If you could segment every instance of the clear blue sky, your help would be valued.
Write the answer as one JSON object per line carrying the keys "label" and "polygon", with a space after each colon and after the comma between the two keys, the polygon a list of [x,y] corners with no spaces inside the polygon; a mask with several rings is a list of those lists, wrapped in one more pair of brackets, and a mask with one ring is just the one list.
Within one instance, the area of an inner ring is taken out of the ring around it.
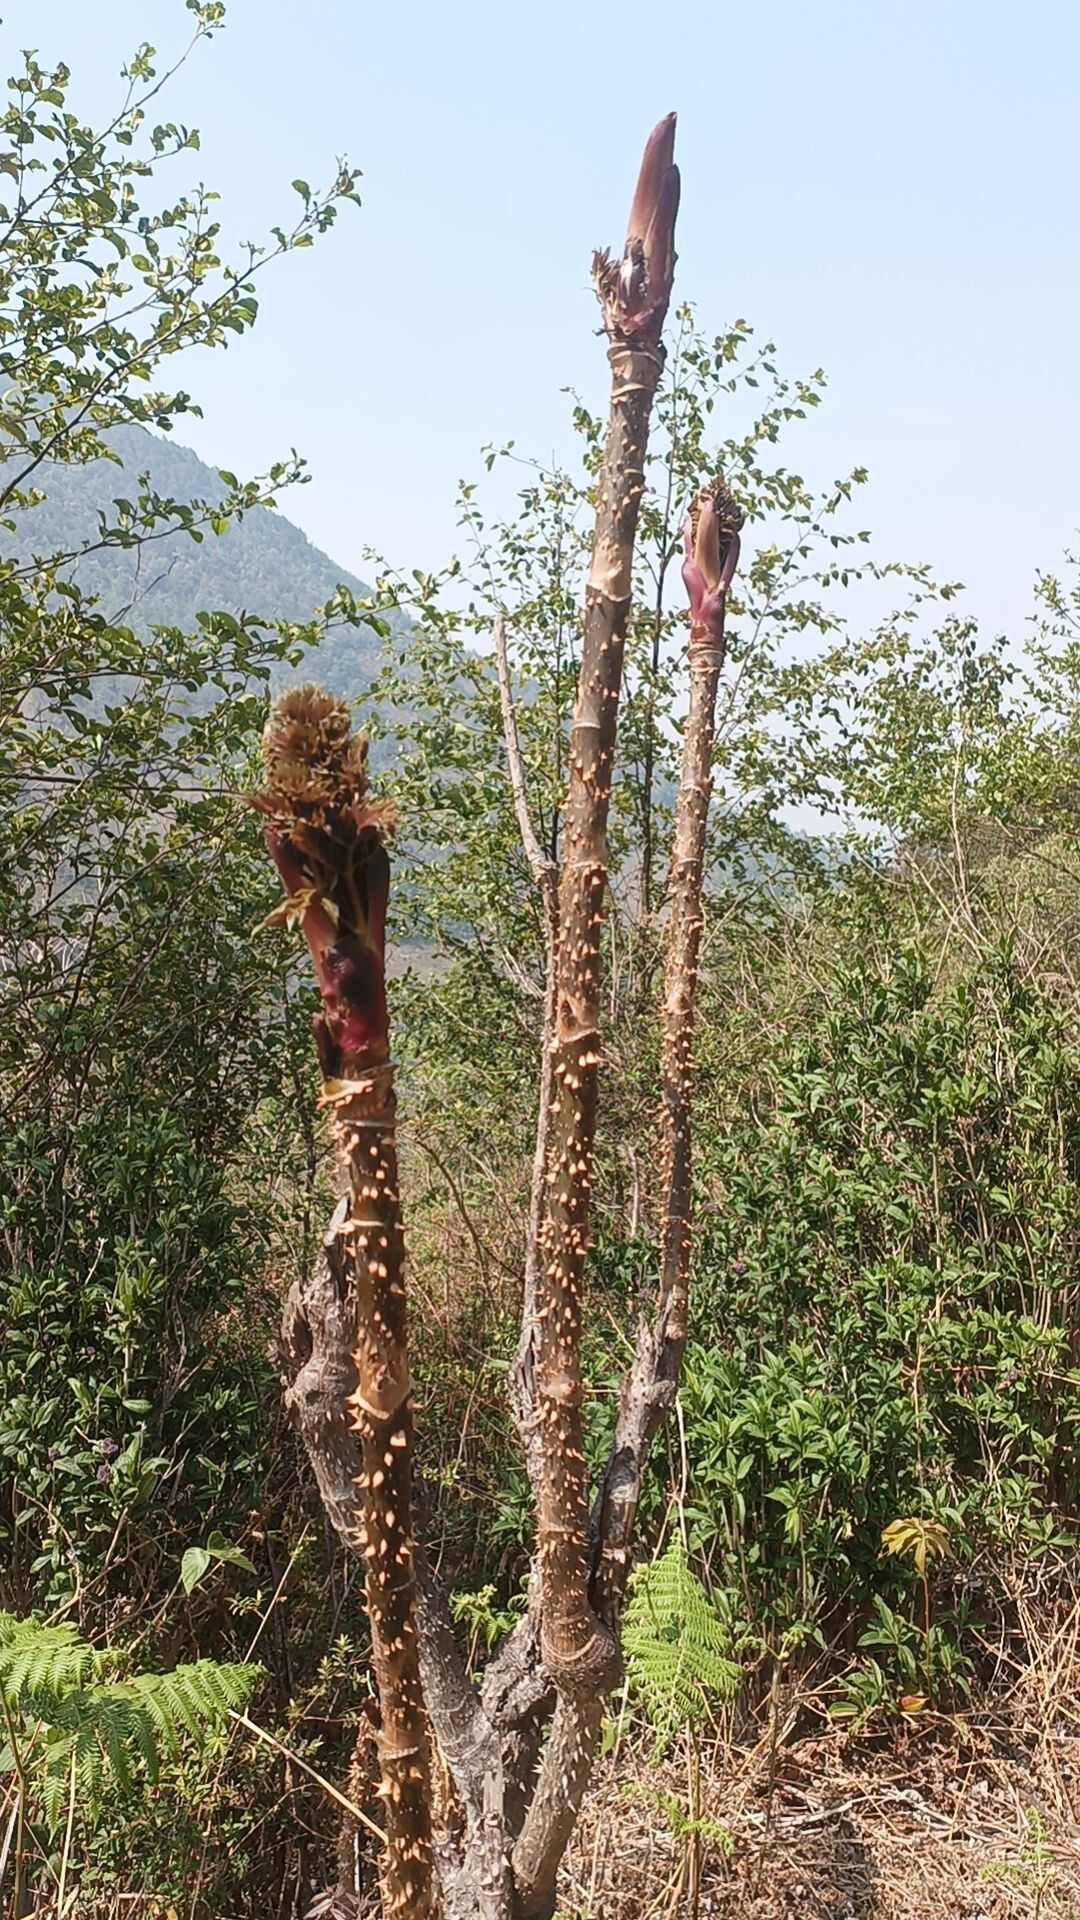
{"label": "clear blue sky", "polygon": [[[790,463],[823,481],[862,462],[874,483],[861,515],[891,552],[963,579],[989,627],[1021,627],[1036,566],[1055,567],[1079,520],[1077,116],[1080,10],[1075,0],[1037,0],[1024,11],[998,0],[775,0],[771,6],[676,6],[663,30],[656,4],[414,0],[230,0],[228,27],[175,82],[168,113],[201,127],[200,174],[221,192],[229,232],[252,237],[295,205],[290,178],[324,179],[342,151],[364,170],[362,211],[347,211],[331,239],[275,269],[252,340],[187,371],[207,418],[181,434],[216,463],[251,472],[294,443],[310,460],[316,478],[285,507],[339,562],[360,571],[367,542],[401,565],[437,565],[454,546],[453,485],[478,471],[480,444],[509,436],[541,457],[569,448],[562,385],[601,400],[606,378],[587,269],[593,244],[620,242],[641,139],[661,113],[677,108],[683,184],[678,288],[717,329],[740,315],[776,339],[787,369],[829,371],[827,404],[788,448]],[[8,52],[24,44],[69,61],[87,113],[117,98],[112,76],[139,38],[171,51],[189,23],[179,0],[7,0],[2,31]]]}

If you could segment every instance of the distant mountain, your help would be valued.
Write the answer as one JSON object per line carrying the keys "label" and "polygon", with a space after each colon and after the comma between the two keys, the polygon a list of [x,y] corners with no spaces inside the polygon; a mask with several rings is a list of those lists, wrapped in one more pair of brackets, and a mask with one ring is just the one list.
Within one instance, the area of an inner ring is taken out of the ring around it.
{"label": "distant mountain", "polygon": [[[295,621],[308,620],[341,584],[361,598],[372,590],[314,546],[300,529],[277,511],[257,507],[220,538],[208,533],[200,544],[181,533],[138,551],[114,548],[84,557],[72,570],[81,587],[98,598],[102,611],[139,631],[157,623],[191,630],[200,611],[247,612]],[[112,516],[114,498],[135,496],[139,474],[148,473],[157,492],[180,501],[221,498],[225,489],[218,473],[184,445],[134,426],[114,429],[107,436],[124,465],[102,459],[85,466],[56,465],[35,478],[48,498],[23,516],[16,535],[0,534],[7,549],[22,558],[79,548],[96,537],[99,512]],[[305,661],[301,677],[317,679],[335,693],[352,698],[366,691],[377,666],[379,640],[364,629],[348,629],[329,636]],[[297,677],[290,669],[281,669],[279,682]]]}

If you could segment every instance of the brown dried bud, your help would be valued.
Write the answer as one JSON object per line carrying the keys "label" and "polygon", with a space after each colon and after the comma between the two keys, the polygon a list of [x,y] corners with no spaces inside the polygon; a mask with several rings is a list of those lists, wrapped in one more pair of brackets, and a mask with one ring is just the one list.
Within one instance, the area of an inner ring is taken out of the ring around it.
{"label": "brown dried bud", "polygon": [[285,885],[287,898],[270,923],[299,924],[309,948],[323,1001],[319,1037],[324,1069],[344,1055],[360,1055],[386,1041],[384,954],[389,865],[383,841],[394,823],[393,807],[369,794],[366,737],[352,734],[349,707],[315,687],[303,687],[287,693],[274,707],[264,732],[263,751],[269,784],[251,803],[268,817],[265,841]]}

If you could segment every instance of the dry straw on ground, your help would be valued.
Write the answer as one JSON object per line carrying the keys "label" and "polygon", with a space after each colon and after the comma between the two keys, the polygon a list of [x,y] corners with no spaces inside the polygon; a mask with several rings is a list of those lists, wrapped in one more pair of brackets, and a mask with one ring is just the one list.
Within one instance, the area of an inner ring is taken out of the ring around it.
{"label": "dry straw on ground", "polygon": [[[904,1734],[899,1743],[878,1747],[833,1733],[780,1750],[771,1787],[767,1750],[741,1757],[718,1748],[701,1754],[696,1791],[685,1754],[654,1770],[642,1755],[607,1764],[586,1807],[562,1884],[561,1912],[578,1920],[866,1920],[1080,1920],[1080,1736],[1061,1726],[1050,1736],[951,1724]],[[695,1832],[686,1832],[683,1819],[696,1799]]]}

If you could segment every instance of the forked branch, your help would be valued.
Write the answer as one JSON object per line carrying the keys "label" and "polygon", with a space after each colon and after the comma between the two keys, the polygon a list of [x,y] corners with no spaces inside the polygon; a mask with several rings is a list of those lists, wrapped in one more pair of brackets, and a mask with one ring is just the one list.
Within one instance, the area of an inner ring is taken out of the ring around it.
{"label": "forked branch", "polygon": [[557,988],[552,1056],[553,1109],[546,1181],[535,1369],[540,1471],[538,1534],[543,1581],[542,1647],[545,1664],[561,1693],[592,1699],[610,1689],[620,1673],[616,1639],[589,1599],[588,1484],[584,1445],[581,1358],[582,1296],[588,1239],[600,1052],[601,934],[608,869],[606,838],[636,532],[652,403],[662,366],[660,336],[671,292],[679,179],[673,160],[675,118],[662,121],[647,143],[621,262],[597,253],[593,271],[608,338],[612,380],[609,422],[596,493],[596,523],[586,598],[582,655],[572,732],[560,886]]}
{"label": "forked branch", "polygon": [[[366,1560],[382,1727],[380,1738],[388,1838],[384,1893],[388,1914],[424,1920],[430,1907],[432,1851],[420,1659],[433,1724],[465,1814],[463,1829],[440,1839],[439,1872],[445,1920],[538,1920],[554,1911],[556,1876],[595,1758],[606,1693],[619,1675],[619,1621],[643,1469],[651,1438],[671,1404],[685,1341],[690,1258],[690,1108],[691,1048],[717,680],[723,657],[724,605],[738,553],[738,509],[719,483],[698,501],[689,530],[684,577],[691,597],[690,700],[676,822],[664,1004],[662,1271],[655,1323],[643,1330],[623,1394],[614,1451],[591,1530],[583,1432],[582,1295],[588,1243],[600,1051],[601,930],[608,873],[606,841],[634,548],[652,403],[663,363],[660,337],[672,287],[678,185],[671,115],[647,143],[622,259],[593,258],[612,375],[610,415],[600,471],[579,683],[571,735],[561,874],[541,850],[530,819],[501,619],[495,636],[510,782],[523,846],[544,906],[548,967],[544,1044],[515,1403],[537,1506],[538,1550],[529,1609],[475,1687],[453,1640],[444,1596],[420,1557],[418,1594],[411,1530],[411,1430],[404,1346],[404,1290],[382,950],[389,868],[383,844],[386,820],[368,798],[363,755],[339,706],[309,692],[284,702],[268,732],[267,840],[289,895],[279,917],[303,928],[324,1002],[316,1030],[328,1104],[350,1185],[303,1308],[321,1362],[316,1380],[297,1337],[290,1396],[334,1524]],[[357,1434],[333,1413],[352,1392],[362,1456],[359,1484],[353,1471]],[[555,1706],[542,1756],[539,1738]],[[342,1350],[355,1325],[355,1352]]]}

